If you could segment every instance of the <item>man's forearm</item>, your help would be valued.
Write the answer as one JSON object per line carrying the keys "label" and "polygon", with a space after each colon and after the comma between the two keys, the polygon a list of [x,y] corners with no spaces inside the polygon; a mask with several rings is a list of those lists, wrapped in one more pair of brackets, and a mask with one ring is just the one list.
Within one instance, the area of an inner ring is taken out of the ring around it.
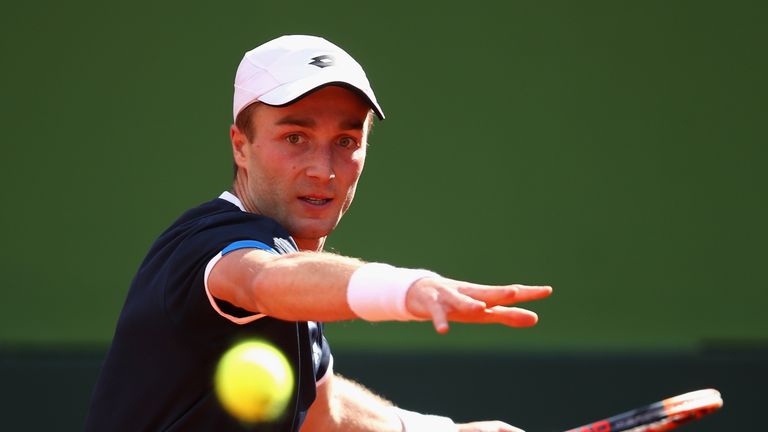
{"label": "man's forearm", "polygon": [[323,252],[301,252],[282,255],[273,255],[260,250],[243,250],[228,254],[215,264],[209,276],[208,286],[213,296],[227,301],[247,310],[264,313],[275,318],[294,321],[333,321],[360,318],[372,321],[396,320],[405,321],[421,319],[411,314],[406,305],[407,293],[414,282],[426,277],[439,277],[436,273],[421,269],[405,269],[379,263],[365,263],[361,260]]}
{"label": "man's forearm", "polygon": [[329,253],[317,252],[304,252],[275,256],[256,250],[242,250],[233,252],[216,264],[209,277],[209,288],[214,297],[224,300],[250,311],[260,312],[279,319],[298,321],[314,320],[319,321],[337,321],[357,318],[350,308],[346,300],[347,286],[352,273],[364,263],[359,260]]}
{"label": "man's forearm", "polygon": [[318,388],[318,396],[310,409],[306,420],[302,428],[302,432],[327,431],[334,430],[353,432],[372,432],[376,431],[389,432],[402,432],[402,423],[391,403],[374,394],[363,386],[338,375],[334,375]]}
{"label": "man's forearm", "polygon": [[305,320],[308,316],[317,321],[333,321],[353,319],[357,318],[347,302],[347,287],[352,274],[365,263],[357,259],[323,252],[301,252],[294,254],[279,256],[263,266],[258,275],[253,280],[252,287],[260,304],[255,306],[268,310],[273,317],[290,320]]}

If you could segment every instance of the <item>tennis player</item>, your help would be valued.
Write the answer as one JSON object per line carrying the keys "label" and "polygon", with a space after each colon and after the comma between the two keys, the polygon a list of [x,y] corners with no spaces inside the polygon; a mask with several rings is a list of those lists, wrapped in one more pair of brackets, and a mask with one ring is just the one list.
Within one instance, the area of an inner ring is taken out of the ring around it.
{"label": "tennis player", "polygon": [[250,431],[223,411],[212,390],[213,369],[224,351],[236,341],[255,336],[270,341],[289,356],[297,378],[293,400],[281,423],[269,425],[269,431],[520,431],[498,420],[456,424],[450,418],[423,414],[398,408],[361,386],[334,373],[330,347],[324,335],[322,322],[357,319],[372,321],[431,321],[438,333],[448,332],[449,322],[496,323],[513,327],[529,327],[537,322],[535,313],[508,305],[543,298],[551,293],[550,286],[486,286],[450,279],[427,270],[401,268],[323,252],[324,243],[350,205],[365,162],[367,141],[374,116],[385,118],[361,66],[341,48],[321,38],[309,36],[283,36],[245,53],[235,77],[233,116],[236,123],[229,129],[236,173],[231,190],[181,215],[154,243],[133,280],[93,396],[86,424],[87,431]]}

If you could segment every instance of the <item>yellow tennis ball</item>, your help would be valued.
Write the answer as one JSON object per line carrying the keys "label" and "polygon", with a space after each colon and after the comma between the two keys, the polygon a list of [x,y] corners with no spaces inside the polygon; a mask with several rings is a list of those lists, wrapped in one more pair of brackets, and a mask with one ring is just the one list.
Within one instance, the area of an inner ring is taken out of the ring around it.
{"label": "yellow tennis ball", "polygon": [[284,413],[293,391],[294,379],[291,367],[283,353],[269,343],[256,340],[251,340],[237,344],[224,353],[217,367],[215,377],[215,389],[222,406],[233,416],[242,422],[253,423],[274,421]]}

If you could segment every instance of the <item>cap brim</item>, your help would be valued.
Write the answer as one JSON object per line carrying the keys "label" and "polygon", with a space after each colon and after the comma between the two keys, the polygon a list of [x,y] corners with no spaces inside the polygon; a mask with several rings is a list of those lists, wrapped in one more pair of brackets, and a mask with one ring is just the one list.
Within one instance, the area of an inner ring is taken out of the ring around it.
{"label": "cap brim", "polygon": [[371,88],[365,83],[361,83],[335,75],[316,75],[281,85],[259,97],[258,100],[265,104],[278,107],[288,105],[315,91],[328,86],[335,85],[350,89],[364,98],[380,120],[384,120],[385,116],[376,99]]}

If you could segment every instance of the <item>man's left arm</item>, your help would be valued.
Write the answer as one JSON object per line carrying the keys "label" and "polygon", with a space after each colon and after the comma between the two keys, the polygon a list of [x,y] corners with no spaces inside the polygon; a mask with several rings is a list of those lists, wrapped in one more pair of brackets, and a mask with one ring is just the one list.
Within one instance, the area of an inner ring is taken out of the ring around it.
{"label": "man's left arm", "polygon": [[360,432],[368,431],[397,432],[402,431],[401,420],[397,415],[391,403],[376,395],[362,386],[335,373],[332,374],[317,387],[317,396],[310,408],[301,430],[307,432],[336,430]]}
{"label": "man's left arm", "polygon": [[334,374],[317,387],[317,398],[309,409],[307,417],[302,427],[301,432],[314,432],[334,430],[349,432],[506,432],[523,432],[522,430],[499,421],[484,421],[453,425],[450,419],[432,416],[424,416],[417,413],[399,410],[391,403],[373,393],[361,385],[338,375]]}

